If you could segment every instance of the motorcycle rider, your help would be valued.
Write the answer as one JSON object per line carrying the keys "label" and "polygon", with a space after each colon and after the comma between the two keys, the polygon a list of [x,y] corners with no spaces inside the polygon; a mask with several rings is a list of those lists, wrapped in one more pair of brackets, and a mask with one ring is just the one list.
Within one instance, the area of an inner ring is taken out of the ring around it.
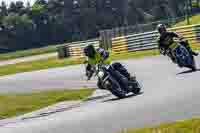
{"label": "motorcycle rider", "polygon": [[[85,56],[87,56],[88,59],[86,69],[86,76],[88,77],[88,81],[92,76],[91,72],[93,73],[94,71],[92,70],[92,66],[100,63],[107,64],[111,64],[111,58],[109,52],[105,50],[102,48],[95,49],[93,45],[91,44],[89,45],[84,48],[84,52]],[[125,67],[120,63],[118,62],[112,64],[112,67],[119,72],[129,80],[132,78]]]}
{"label": "motorcycle rider", "polygon": [[180,40],[180,44],[184,46],[192,55],[196,56],[199,54],[193,51],[192,50],[188,42],[189,41],[184,41],[182,36],[181,36],[174,32],[169,32],[164,24],[159,24],[158,26],[157,24],[157,29],[160,35],[157,40],[159,49],[163,55],[166,55],[168,49],[169,51],[168,56],[173,60],[171,61],[176,62],[175,59],[175,58],[171,52],[171,50],[169,48],[170,45],[174,43],[174,38],[178,38]]}

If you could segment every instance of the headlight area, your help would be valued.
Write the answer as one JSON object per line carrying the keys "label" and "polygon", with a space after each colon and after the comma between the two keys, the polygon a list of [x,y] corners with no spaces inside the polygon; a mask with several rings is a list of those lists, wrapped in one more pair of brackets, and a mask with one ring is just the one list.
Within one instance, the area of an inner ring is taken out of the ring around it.
{"label": "headlight area", "polygon": [[99,78],[103,78],[104,74],[104,72],[100,71],[99,73],[98,71],[98,76]]}

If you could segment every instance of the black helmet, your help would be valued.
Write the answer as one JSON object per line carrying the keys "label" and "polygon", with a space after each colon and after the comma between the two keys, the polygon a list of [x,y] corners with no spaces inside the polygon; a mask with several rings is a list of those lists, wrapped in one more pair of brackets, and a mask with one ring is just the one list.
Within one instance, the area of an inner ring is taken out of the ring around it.
{"label": "black helmet", "polygon": [[84,49],[84,54],[89,57],[92,58],[94,57],[96,52],[94,46],[90,44],[91,45],[86,46]]}
{"label": "black helmet", "polygon": [[166,31],[166,25],[164,24],[158,24],[157,26],[157,30],[159,33],[163,33],[161,32]]}

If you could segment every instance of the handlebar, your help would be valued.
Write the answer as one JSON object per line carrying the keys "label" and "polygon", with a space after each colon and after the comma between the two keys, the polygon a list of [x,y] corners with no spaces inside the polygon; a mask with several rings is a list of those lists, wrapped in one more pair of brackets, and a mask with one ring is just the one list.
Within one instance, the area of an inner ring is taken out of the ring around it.
{"label": "handlebar", "polygon": [[[97,76],[98,73],[101,69],[103,65],[103,60],[101,59],[98,64],[92,66],[92,69],[89,71],[88,72],[86,68],[86,75],[88,78],[89,81],[95,72],[95,75],[93,76]],[[87,59],[85,62],[84,60],[85,68],[87,63],[88,63]]]}

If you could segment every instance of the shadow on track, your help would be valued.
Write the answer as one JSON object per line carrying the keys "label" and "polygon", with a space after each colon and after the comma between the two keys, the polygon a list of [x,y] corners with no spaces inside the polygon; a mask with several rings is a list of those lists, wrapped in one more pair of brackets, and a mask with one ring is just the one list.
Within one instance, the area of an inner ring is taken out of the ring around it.
{"label": "shadow on track", "polygon": [[111,102],[121,100],[132,97],[135,97],[139,95],[141,95],[145,92],[141,92],[141,93],[137,95],[135,94],[128,95],[127,97],[122,99],[118,98],[115,97],[115,98],[105,100],[102,102]]}
{"label": "shadow on track", "polygon": [[200,69],[195,70],[197,71],[188,70],[181,72],[175,75],[177,75],[187,74],[195,72],[200,71]]}
{"label": "shadow on track", "polygon": [[93,101],[105,98],[109,97],[113,94],[104,94],[106,95],[98,96],[90,97],[84,100],[85,102],[89,101]]}

